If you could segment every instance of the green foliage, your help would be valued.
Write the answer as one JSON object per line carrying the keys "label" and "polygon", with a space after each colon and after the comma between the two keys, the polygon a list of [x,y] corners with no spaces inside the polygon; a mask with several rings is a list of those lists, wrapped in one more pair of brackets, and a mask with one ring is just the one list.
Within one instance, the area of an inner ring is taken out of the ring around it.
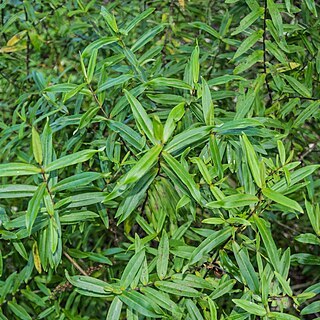
{"label": "green foliage", "polygon": [[1,106],[0,137],[1,152],[0,177],[0,319],[7,319],[211,319],[312,319],[320,316],[320,248],[319,165],[320,71],[319,4],[313,0],[279,2],[274,0],[178,1],[23,1],[14,0],[1,2],[0,79]]}

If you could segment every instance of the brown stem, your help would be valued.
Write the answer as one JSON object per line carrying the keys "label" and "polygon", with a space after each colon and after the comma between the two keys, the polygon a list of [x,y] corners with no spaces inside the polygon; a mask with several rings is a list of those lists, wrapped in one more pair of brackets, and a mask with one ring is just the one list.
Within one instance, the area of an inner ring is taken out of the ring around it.
{"label": "brown stem", "polygon": [[63,251],[63,253],[65,256],[72,264],[79,272],[85,276],[89,276],[88,275],[79,265],[67,252]]}

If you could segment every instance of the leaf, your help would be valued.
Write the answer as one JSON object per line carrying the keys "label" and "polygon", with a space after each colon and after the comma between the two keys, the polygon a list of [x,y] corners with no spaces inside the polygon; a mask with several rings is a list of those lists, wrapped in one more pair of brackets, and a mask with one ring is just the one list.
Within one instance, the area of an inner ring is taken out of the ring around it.
{"label": "leaf", "polygon": [[143,132],[149,139],[153,144],[157,144],[157,142],[154,136],[153,126],[152,122],[148,116],[146,112],[140,103],[129,91],[125,90],[124,91],[127,99],[130,104],[133,115]]}
{"label": "leaf", "polygon": [[294,90],[302,96],[302,97],[311,98],[311,93],[308,88],[296,79],[293,77],[287,75],[283,75],[283,76],[289,84],[293,89]]}
{"label": "leaf", "polygon": [[227,228],[220,230],[221,231],[214,232],[202,242],[201,243],[192,253],[190,257],[189,262],[190,265],[194,264],[203,258],[204,255],[207,254],[230,238],[232,233],[232,229],[231,227],[227,227]]}
{"label": "leaf", "polygon": [[256,42],[260,40],[263,34],[263,31],[261,30],[257,30],[259,31],[254,32],[247,38],[243,41],[237,50],[233,57],[233,59],[235,59],[239,57],[250,49]]}
{"label": "leaf", "polygon": [[116,320],[120,319],[121,311],[123,303],[119,298],[119,297],[116,296],[113,300],[108,311],[107,317],[106,320]]}
{"label": "leaf", "polygon": [[191,65],[192,74],[193,78],[193,83],[196,84],[198,83],[199,77],[199,72],[200,68],[199,61],[199,47],[197,44],[191,55],[190,61]]}
{"label": "leaf", "polygon": [[124,29],[126,33],[128,33],[141,21],[147,17],[156,10],[154,9],[156,8],[149,8],[143,12],[130,21],[126,27]]}
{"label": "leaf", "polygon": [[192,26],[200,29],[207,32],[208,33],[214,37],[218,39],[222,38],[221,37],[219,33],[214,29],[208,25],[202,22],[196,21],[197,22],[188,23]]}
{"label": "leaf", "polygon": [[34,263],[35,267],[39,274],[41,274],[42,270],[41,261],[39,254],[38,246],[36,241],[35,241],[32,247],[32,251]]}
{"label": "leaf", "polygon": [[79,124],[79,130],[87,126],[96,115],[99,112],[100,108],[101,107],[94,107],[96,108],[91,108],[89,109],[81,116]]}
{"label": "leaf", "polygon": [[259,233],[261,237],[267,252],[269,258],[271,263],[274,268],[275,271],[279,272],[280,261],[279,258],[278,251],[276,246],[269,228],[268,228],[266,223],[263,219],[258,217],[257,215],[253,215],[256,225],[259,231]]}
{"label": "leaf", "polygon": [[161,238],[158,249],[157,264],[157,273],[160,280],[161,280],[166,277],[168,265],[169,259],[169,242],[167,233],[164,230]]}
{"label": "leaf", "polygon": [[116,33],[118,33],[118,28],[114,15],[109,12],[105,7],[101,7],[101,11],[100,13],[104,18],[111,29]]}
{"label": "leaf", "polygon": [[260,7],[254,10],[244,18],[240,21],[240,25],[237,27],[235,31],[231,33],[232,36],[236,35],[242,32],[248,28],[251,25],[260,17],[262,16],[264,12],[264,8]]}
{"label": "leaf", "polygon": [[176,127],[176,123],[181,120],[185,112],[185,111],[184,107],[185,103],[180,103],[171,110],[166,121],[163,131],[163,142],[165,143],[170,138]]}
{"label": "leaf", "polygon": [[32,175],[37,174],[41,172],[41,169],[33,165],[24,163],[6,163],[4,164],[0,164],[0,177],[16,176],[27,175]]}
{"label": "leaf", "polygon": [[147,82],[147,85],[165,87],[171,87],[175,88],[188,90],[192,90],[192,87],[188,84],[185,82],[181,80],[172,78],[171,78],[160,77],[156,78]]}
{"label": "leaf", "polygon": [[320,265],[320,258],[319,256],[306,253],[298,253],[292,255],[291,258],[292,263],[296,263],[304,265]]}
{"label": "leaf", "polygon": [[41,183],[38,187],[30,201],[29,201],[27,210],[26,215],[26,227],[30,236],[32,229],[32,228],[40,209],[40,205],[44,195],[44,193],[46,189],[46,183]]}
{"label": "leaf", "polygon": [[248,256],[248,252],[245,247],[241,248],[236,242],[233,242],[233,251],[242,276],[245,280],[249,287],[252,291],[258,294],[259,292],[259,280],[257,275],[250,261],[249,254]]}
{"label": "leaf", "polygon": [[293,294],[292,289],[291,289],[289,284],[286,280],[282,275],[275,271],[275,275],[280,284],[284,291],[284,293],[290,297],[292,297]]}
{"label": "leaf", "polygon": [[82,53],[82,57],[84,58],[90,55],[93,50],[102,48],[102,47],[113,43],[117,41],[118,41],[118,37],[113,36],[111,37],[102,37],[88,45],[84,50]]}
{"label": "leaf", "polygon": [[141,267],[145,257],[145,251],[142,249],[134,255],[132,256],[123,272],[120,280],[120,284],[123,289],[126,289],[132,282],[136,276]]}
{"label": "leaf", "polygon": [[267,7],[268,9],[273,23],[278,32],[279,37],[282,38],[283,36],[283,27],[282,18],[276,4],[275,4],[273,0],[267,0]]}
{"label": "leaf", "polygon": [[218,146],[216,137],[215,135],[211,135],[209,142],[210,152],[212,161],[216,170],[219,179],[222,179],[223,177],[223,169],[221,159],[220,151]]}
{"label": "leaf", "polygon": [[78,276],[70,276],[67,271],[68,270],[65,270],[65,274],[67,279],[70,283],[71,284],[76,287],[86,291],[99,294],[105,296],[107,296],[109,291],[111,290],[110,286],[108,283],[96,278],[88,276],[76,275]]}
{"label": "leaf", "polygon": [[207,203],[206,207],[213,208],[219,208],[221,207],[227,209],[240,207],[255,204],[260,200],[255,196],[247,194],[237,194],[235,195],[228,196],[220,200]]}
{"label": "leaf", "polygon": [[193,298],[201,296],[200,292],[188,286],[183,285],[179,283],[179,284],[174,283],[169,281],[157,281],[154,283],[156,287],[162,291],[175,295],[179,297],[183,296],[184,297],[191,297]]}
{"label": "leaf", "polygon": [[202,197],[198,187],[194,181],[192,177],[179,162],[168,153],[164,151],[162,154],[166,162],[175,173],[178,177],[187,187],[193,197],[198,203],[202,203]]}
{"label": "leaf", "polygon": [[315,314],[319,312],[320,312],[320,300],[316,301],[315,301],[310,304],[302,309],[300,314],[303,315],[311,314]]}
{"label": "leaf", "polygon": [[245,150],[247,156],[247,160],[253,177],[258,187],[261,188],[265,183],[262,179],[261,177],[259,164],[257,156],[253,147],[246,135],[241,136],[243,139]]}
{"label": "leaf", "polygon": [[309,244],[320,245],[320,239],[315,235],[310,233],[306,233],[304,234],[300,234],[300,235],[295,237],[295,240],[299,241],[297,242],[305,243]]}
{"label": "leaf", "polygon": [[24,185],[17,184],[13,185],[1,185],[0,188],[0,199],[17,198],[19,198],[32,197],[34,193],[37,189],[37,187],[32,185]]}
{"label": "leaf", "polygon": [[69,166],[89,160],[92,156],[98,152],[102,151],[100,150],[93,150],[89,149],[87,150],[83,150],[60,158],[52,162],[51,163],[44,167],[45,172],[48,172]]}
{"label": "leaf", "polygon": [[151,169],[159,160],[158,158],[162,150],[162,146],[161,145],[157,145],[152,148],[133,166],[130,171],[121,178],[119,182],[119,185],[123,185],[135,182],[139,179]]}
{"label": "leaf", "polygon": [[259,305],[247,300],[241,299],[232,299],[233,302],[239,307],[251,314],[253,314],[259,316],[264,316],[266,315],[266,311],[263,306]]}
{"label": "leaf", "polygon": [[72,189],[87,185],[96,180],[105,176],[105,177],[109,174],[103,174],[96,172],[83,172],[71,176],[62,180],[57,183],[52,187],[52,191],[60,192],[60,191]]}
{"label": "leaf", "polygon": [[98,49],[94,49],[91,54],[88,66],[87,73],[87,82],[90,83],[91,83],[94,73],[97,59]]}
{"label": "leaf", "polygon": [[43,159],[42,153],[42,149],[41,144],[40,137],[38,133],[34,127],[32,127],[32,146],[33,154],[35,159],[38,164],[41,164]]}
{"label": "leaf", "polygon": [[154,310],[152,306],[149,301],[146,300],[145,296],[138,292],[132,291],[124,291],[120,296],[119,294],[119,299],[129,307],[138,312],[138,313],[147,317],[155,318],[159,318],[159,316]]}
{"label": "leaf", "polygon": [[203,126],[201,127],[195,128],[187,130],[184,131],[179,134],[178,134],[166,145],[165,150],[166,152],[174,154],[179,153],[180,153],[189,146],[193,145],[197,146],[198,144],[202,143],[209,138],[209,135],[211,130],[211,126]]}
{"label": "leaf", "polygon": [[208,125],[213,125],[214,123],[214,108],[209,87],[206,81],[202,78],[202,100],[203,114],[205,122]]}
{"label": "leaf", "polygon": [[161,24],[158,24],[158,25],[144,33],[139,39],[135,41],[134,45],[131,47],[131,51],[134,52],[140,49],[146,44],[152,40],[153,40],[156,35],[161,32],[162,32],[165,26]]}
{"label": "leaf", "polygon": [[101,85],[100,83],[99,86],[97,90],[97,93],[99,93],[111,88],[115,86],[121,85],[133,78],[133,76],[128,74],[123,74],[118,77],[114,78],[109,78],[105,83],[104,81]]}
{"label": "leaf", "polygon": [[186,301],[186,305],[190,318],[194,320],[202,320],[204,319],[201,314],[200,311],[196,305],[191,299],[187,299]]}
{"label": "leaf", "polygon": [[138,133],[130,127],[120,122],[111,120],[108,120],[108,125],[110,129],[116,132],[118,132],[122,139],[127,143],[139,150],[142,150],[145,144],[145,139]]}
{"label": "leaf", "polygon": [[288,314],[286,314],[278,312],[270,312],[269,314],[268,312],[268,317],[273,318],[280,320],[298,320],[300,319],[292,315]]}
{"label": "leaf", "polygon": [[10,310],[20,319],[25,320],[32,320],[32,318],[23,307],[17,304],[16,302],[12,301],[8,301],[8,305]]}
{"label": "leaf", "polygon": [[267,188],[263,188],[262,191],[263,195],[268,198],[284,206],[297,211],[303,213],[303,210],[299,204],[295,201],[271,189]]}

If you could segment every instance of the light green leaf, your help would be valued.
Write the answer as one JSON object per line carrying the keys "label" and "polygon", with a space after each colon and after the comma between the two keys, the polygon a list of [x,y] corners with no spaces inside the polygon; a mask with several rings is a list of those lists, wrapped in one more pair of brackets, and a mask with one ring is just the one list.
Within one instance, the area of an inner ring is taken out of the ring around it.
{"label": "light green leaf", "polygon": [[46,189],[46,183],[41,183],[38,187],[30,201],[29,201],[27,210],[26,215],[26,227],[30,236],[32,228],[32,227],[34,223],[40,209],[40,205],[44,195],[44,193]]}
{"label": "light green leaf", "polygon": [[163,153],[162,153],[165,160],[178,177],[187,187],[193,197],[198,203],[202,203],[202,197],[198,187],[194,181],[192,177],[179,162],[168,153],[164,151]]}
{"label": "light green leaf", "polygon": [[202,242],[201,243],[191,254],[189,264],[191,265],[197,262],[203,258],[203,256],[207,254],[215,248],[222,244],[223,243],[228,239],[229,239],[232,233],[232,229],[231,227],[227,227],[227,228],[220,230],[221,231],[214,232]]}
{"label": "light green leaf", "polygon": [[234,195],[228,196],[220,200],[207,203],[206,207],[213,208],[222,208],[220,207],[227,209],[240,207],[250,205],[256,204],[259,200],[257,197],[249,194],[238,194]]}
{"label": "light green leaf", "polygon": [[283,76],[292,88],[303,97],[310,98],[311,98],[311,93],[307,87],[296,79],[295,78],[288,75],[283,75]]}
{"label": "light green leaf", "polygon": [[25,320],[32,320],[32,318],[27,312],[24,308],[17,303],[13,301],[8,301],[8,305],[10,310],[20,319]]}
{"label": "light green leaf", "polygon": [[233,242],[233,250],[237,263],[239,266],[240,272],[243,277],[251,290],[257,294],[259,293],[259,280],[257,275],[250,261],[250,260],[247,249],[243,247],[241,249],[240,246],[235,242]]}
{"label": "light green leaf", "polygon": [[250,36],[243,41],[237,50],[233,58],[234,59],[238,58],[239,57],[250,49],[256,42],[260,40],[263,34],[263,32],[262,30],[258,30],[258,31],[253,32]]}
{"label": "light green leaf", "polygon": [[38,164],[41,164],[43,159],[42,152],[42,148],[41,143],[40,136],[34,127],[32,127],[32,146],[33,154],[35,159]]}
{"label": "light green leaf", "polygon": [[140,103],[129,91],[125,90],[124,90],[126,97],[130,104],[133,115],[143,132],[149,139],[153,144],[157,144],[157,142],[154,136],[153,125],[152,121],[151,121],[146,112]]}
{"label": "light green leaf", "polygon": [[0,177],[17,176],[28,175],[32,175],[37,174],[41,172],[41,169],[33,165],[24,163],[6,163],[4,164],[0,164]]}
{"label": "light green leaf", "polygon": [[263,317],[264,316],[265,316],[267,312],[266,311],[263,306],[259,305],[247,300],[241,299],[232,299],[233,302],[238,306],[249,313],[252,314]]}
{"label": "light green leaf", "polygon": [[119,298],[119,297],[116,296],[113,300],[108,311],[107,317],[106,320],[116,320],[120,319],[121,311],[123,303]]}
{"label": "light green leaf", "polygon": [[278,251],[276,246],[269,228],[267,226],[266,221],[256,215],[253,215],[255,222],[267,252],[269,258],[271,263],[275,270],[275,271],[279,272],[280,261],[279,258]]}
{"label": "light green leaf", "polygon": [[101,7],[101,11],[100,13],[104,18],[111,29],[116,33],[118,33],[118,28],[114,15],[109,12],[105,7]]}
{"label": "light green leaf", "polygon": [[89,149],[87,150],[83,150],[60,158],[52,162],[51,163],[44,167],[45,172],[48,172],[69,166],[89,160],[92,156],[98,152],[102,151],[100,150],[93,150]]}
{"label": "light green leaf", "polygon": [[161,280],[166,277],[168,265],[169,259],[169,241],[167,233],[164,230],[161,238],[158,249],[157,264],[157,273],[160,280]]}
{"label": "light green leaf", "polygon": [[166,141],[170,138],[176,127],[176,123],[181,120],[185,112],[184,105],[186,104],[183,102],[174,107],[170,112],[166,121],[163,131],[163,143],[168,142]]}
{"label": "light green leaf", "polygon": [[240,33],[247,29],[247,28],[255,22],[258,18],[262,16],[264,12],[264,8],[260,7],[253,11],[240,21],[240,24],[232,34],[231,34],[232,36]]}
{"label": "light green leaf", "polygon": [[271,189],[267,188],[263,188],[262,191],[263,195],[268,198],[274,201],[275,202],[280,204],[284,206],[297,211],[303,213],[303,210],[299,204],[295,201]]}
{"label": "light green leaf", "polygon": [[247,160],[253,177],[256,183],[259,188],[262,188],[265,183],[262,179],[260,172],[260,169],[258,159],[255,151],[252,145],[246,135],[241,136],[243,139],[245,150],[247,156]]}
{"label": "light green leaf", "polygon": [[120,285],[123,290],[127,288],[132,282],[136,276],[141,267],[145,257],[145,253],[144,249],[143,249],[138,252],[134,254],[128,263],[122,274],[120,281]]}

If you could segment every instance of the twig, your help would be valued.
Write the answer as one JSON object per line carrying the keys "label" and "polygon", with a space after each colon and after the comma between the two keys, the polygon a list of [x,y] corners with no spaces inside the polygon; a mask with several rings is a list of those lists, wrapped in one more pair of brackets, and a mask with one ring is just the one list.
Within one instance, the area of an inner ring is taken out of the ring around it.
{"label": "twig", "polygon": [[263,68],[264,70],[266,87],[268,92],[269,99],[269,103],[272,104],[272,96],[271,91],[267,78],[267,71],[266,64],[267,60],[266,47],[266,35],[267,37],[266,29],[267,11],[267,0],[264,0],[264,12],[263,31]]}
{"label": "twig", "polygon": [[82,269],[79,265],[67,252],[63,251],[63,253],[65,256],[72,264],[79,272],[85,276],[89,276],[88,275],[85,270]]}

